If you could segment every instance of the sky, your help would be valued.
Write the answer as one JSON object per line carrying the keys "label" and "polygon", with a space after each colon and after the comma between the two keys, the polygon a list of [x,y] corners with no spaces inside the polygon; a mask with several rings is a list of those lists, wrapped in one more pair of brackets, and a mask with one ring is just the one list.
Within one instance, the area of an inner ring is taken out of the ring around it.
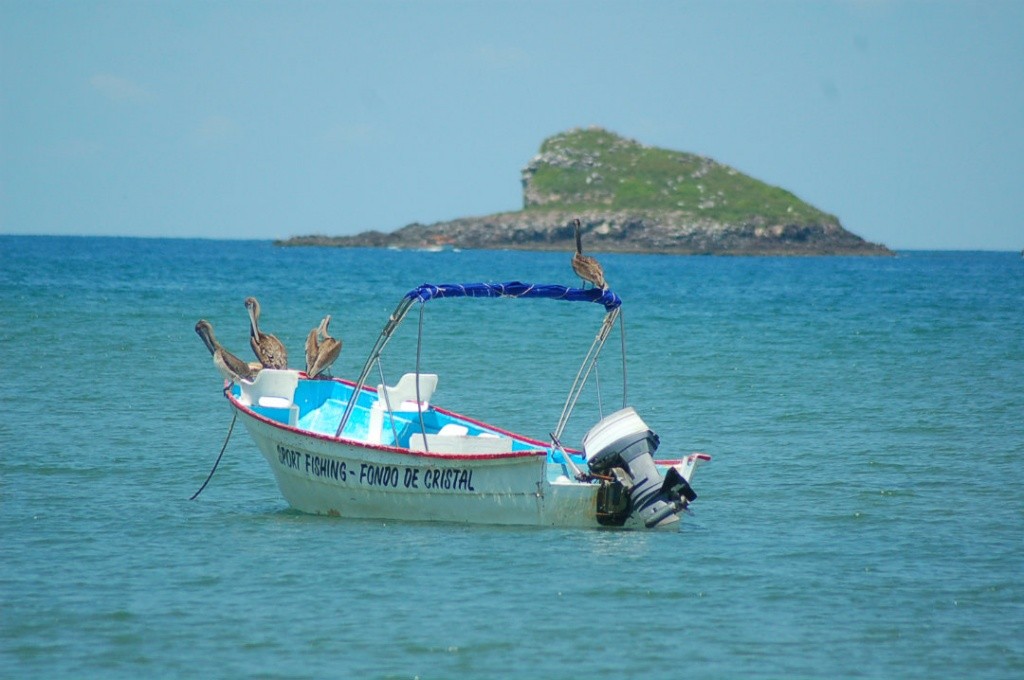
{"label": "sky", "polygon": [[272,239],[304,234],[342,235],[521,209],[521,171],[547,137],[578,127],[599,126],[645,144],[703,155],[790,192],[839,218],[845,229],[895,249],[1020,250],[1024,245],[1024,1],[747,1],[447,0],[350,2],[0,0],[0,233],[111,235]]}

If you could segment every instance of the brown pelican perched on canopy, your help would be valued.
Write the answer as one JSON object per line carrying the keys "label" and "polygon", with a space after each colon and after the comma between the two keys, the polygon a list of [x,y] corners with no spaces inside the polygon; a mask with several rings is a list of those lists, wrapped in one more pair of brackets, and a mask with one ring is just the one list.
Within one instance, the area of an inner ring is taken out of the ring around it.
{"label": "brown pelican perched on canopy", "polygon": [[235,382],[242,380],[252,381],[259,369],[255,369],[250,365],[225,349],[216,339],[211,325],[206,319],[201,319],[196,323],[195,330],[205,344],[212,355],[214,364],[225,379]]}
{"label": "brown pelican perched on canopy", "polygon": [[586,281],[590,282],[596,287],[607,289],[608,286],[604,277],[603,268],[595,258],[583,254],[582,251],[580,225],[580,221],[577,217],[574,221],[576,251],[572,259],[572,267],[576,274]]}
{"label": "brown pelican perched on canopy", "polygon": [[249,296],[245,301],[250,320],[250,345],[263,367],[274,369],[287,369],[287,352],[283,344],[276,336],[260,331],[258,324],[261,308],[256,298]]}
{"label": "brown pelican perched on canopy", "polygon": [[306,369],[307,375],[311,378],[316,377],[332,365],[339,355],[342,347],[342,342],[328,335],[328,327],[332,316],[326,315],[317,328],[313,329],[307,339],[306,350],[307,365]]}

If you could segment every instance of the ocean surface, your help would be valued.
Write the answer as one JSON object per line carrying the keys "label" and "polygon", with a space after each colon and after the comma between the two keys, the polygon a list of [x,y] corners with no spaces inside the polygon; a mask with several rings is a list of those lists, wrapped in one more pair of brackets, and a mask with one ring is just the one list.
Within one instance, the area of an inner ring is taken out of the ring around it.
{"label": "ocean surface", "polygon": [[[361,521],[303,515],[289,510],[245,428],[236,427],[209,487],[191,502],[222,447],[231,418],[208,353],[192,327],[206,317],[228,349],[249,358],[244,297],[260,297],[263,327],[283,339],[300,367],[304,337],[326,312],[345,347],[333,373],[354,378],[387,316],[405,291],[425,282],[517,280],[575,285],[567,253],[280,249],[267,242],[0,236],[0,677],[362,678],[1021,678],[1024,670],[1024,261],[1017,253],[903,252],[894,258],[731,258],[601,255],[609,282],[623,298],[630,402],[660,436],[665,458],[702,450],[714,458],[694,476],[698,500],[678,531],[653,533]],[[600,323],[600,307],[548,301],[442,300],[424,309],[424,369],[441,373],[435,403],[541,437],[553,428],[576,368]],[[601,399],[605,412],[622,404],[613,362],[601,363]],[[387,353],[397,375],[418,330],[414,314]],[[599,407],[583,404],[566,439],[575,445]],[[617,340],[605,352],[618,360]]]}

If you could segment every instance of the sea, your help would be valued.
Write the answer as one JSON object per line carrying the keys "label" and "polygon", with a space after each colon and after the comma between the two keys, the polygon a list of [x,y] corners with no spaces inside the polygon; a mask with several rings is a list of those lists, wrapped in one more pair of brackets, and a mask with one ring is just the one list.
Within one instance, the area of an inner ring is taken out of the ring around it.
{"label": "sea", "polygon": [[[343,347],[333,375],[356,378],[382,326],[405,292],[423,283],[518,281],[578,285],[566,253],[283,248],[264,241],[2,236],[0,240],[0,672],[4,678],[1024,678],[1024,259],[1016,252],[900,252],[894,257],[704,257],[598,254],[611,286],[622,298],[624,340],[611,339],[565,434],[572,446],[599,416],[629,403],[660,437],[659,458],[701,451],[713,457],[692,479],[698,497],[677,531],[657,532],[489,526],[309,516],[290,510],[245,428],[234,428],[217,373],[193,326],[204,317],[227,348],[250,359],[245,296],[259,297],[262,327],[282,339],[301,369],[305,336],[326,313]],[[549,434],[603,315],[600,306],[547,300],[461,300],[418,305],[385,351],[385,366],[396,377],[412,361],[441,376],[434,403],[538,437]],[[191,501],[223,451],[220,463],[202,494]]]}

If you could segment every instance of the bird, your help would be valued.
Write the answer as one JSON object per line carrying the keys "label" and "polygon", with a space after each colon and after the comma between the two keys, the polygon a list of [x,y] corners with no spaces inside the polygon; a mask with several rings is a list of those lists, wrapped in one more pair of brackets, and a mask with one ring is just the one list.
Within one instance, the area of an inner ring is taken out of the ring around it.
{"label": "bird", "polygon": [[305,347],[305,357],[307,374],[315,361],[320,342],[320,335],[322,334],[323,320],[311,330],[307,336]]}
{"label": "bird", "polygon": [[[331,319],[331,315],[325,315],[319,326],[310,333],[310,338],[318,341],[315,354],[310,362],[310,346],[309,339],[307,339],[307,374],[310,378],[314,378],[330,367],[339,355],[342,347],[342,342],[328,334],[328,327]],[[319,335],[323,336],[323,340],[317,340]]]}
{"label": "bird", "polygon": [[225,379],[234,382],[238,382],[242,380],[252,381],[259,369],[254,369],[252,365],[239,358],[227,350],[216,340],[212,325],[206,319],[200,319],[195,326],[195,330],[205,344],[212,355],[214,364]]}
{"label": "bird", "polygon": [[257,358],[264,368],[277,369],[287,369],[287,352],[283,344],[276,336],[260,331],[258,324],[260,313],[260,306],[256,298],[251,296],[246,298],[245,303],[250,319],[250,344]]}
{"label": "bird", "polygon": [[574,221],[576,251],[572,259],[572,267],[576,274],[583,279],[602,289],[608,289],[607,281],[605,281],[603,269],[599,262],[595,258],[582,254],[580,221],[577,217]]}

